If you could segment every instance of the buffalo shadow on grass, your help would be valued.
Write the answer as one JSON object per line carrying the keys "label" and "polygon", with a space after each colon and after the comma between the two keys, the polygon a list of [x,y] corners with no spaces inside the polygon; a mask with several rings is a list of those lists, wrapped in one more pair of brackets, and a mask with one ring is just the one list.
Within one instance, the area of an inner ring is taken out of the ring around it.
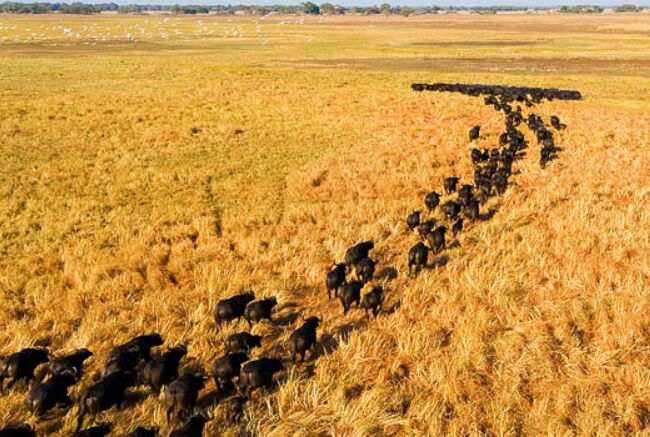
{"label": "buffalo shadow on grass", "polygon": [[498,206],[494,206],[489,208],[486,212],[480,213],[478,216],[478,220],[483,221],[488,221],[493,218],[496,213],[497,211],[498,213],[499,208]]}
{"label": "buffalo shadow on grass", "polygon": [[197,401],[197,408],[201,410],[207,410],[215,407],[223,401],[232,395],[237,393],[237,389],[233,383],[229,383],[226,389],[222,390],[215,388],[207,393],[199,397]]}
{"label": "buffalo shadow on grass", "polygon": [[380,280],[384,280],[388,281],[396,279],[398,275],[398,271],[395,267],[389,266],[388,266],[379,271],[376,275],[376,279]]}
{"label": "buffalo shadow on grass", "polygon": [[449,263],[450,259],[451,258],[447,255],[442,254],[444,255],[437,256],[429,263],[424,267],[424,268],[429,270],[441,268],[445,266]]}
{"label": "buffalo shadow on grass", "polygon": [[122,411],[129,409],[146,400],[151,395],[158,396],[150,390],[141,390],[131,390],[125,392],[124,400],[121,405],[119,409]]}
{"label": "buffalo shadow on grass", "polygon": [[276,316],[273,320],[273,325],[284,326],[292,325],[301,315],[301,312],[297,311],[296,311],[285,314],[279,317]]}
{"label": "buffalo shadow on grass", "polygon": [[345,323],[336,327],[330,332],[322,334],[318,339],[313,354],[309,355],[308,361],[315,361],[322,356],[327,355],[337,350],[341,341],[347,341],[351,333],[367,327],[368,322],[364,316],[355,321]]}

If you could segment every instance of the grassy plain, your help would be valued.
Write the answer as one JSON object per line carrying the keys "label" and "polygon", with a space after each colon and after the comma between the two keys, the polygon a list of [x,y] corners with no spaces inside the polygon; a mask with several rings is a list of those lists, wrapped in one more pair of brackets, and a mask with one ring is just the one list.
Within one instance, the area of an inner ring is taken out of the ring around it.
{"label": "grassy plain", "polygon": [[[186,366],[208,365],[221,353],[223,336],[245,328],[244,322],[216,333],[210,312],[217,300],[250,286],[260,295],[277,295],[284,326],[258,325],[253,330],[266,336],[260,354],[281,354],[298,312],[323,316],[321,355],[316,362],[287,369],[276,392],[249,404],[242,428],[263,436],[310,435],[614,435],[649,432],[650,412],[650,14],[587,17],[551,15],[388,17],[34,17],[0,16],[0,355],[37,343],[59,352],[86,346],[95,352],[82,386],[88,385],[112,345],[144,332],[161,331],[169,345],[185,341],[190,351]],[[466,130],[474,124],[484,125],[483,147],[494,145],[502,119],[475,99],[458,95],[410,92],[409,84],[420,81],[476,82],[580,89],[585,101],[545,103],[538,112],[559,115],[569,127],[559,135],[560,158],[541,171],[536,146],[531,148],[506,196],[489,204],[498,211],[490,221],[470,226],[448,253],[449,263],[411,280],[406,279],[406,252],[415,241],[402,224],[406,213],[421,207],[422,195],[451,174],[471,177]],[[328,302],[323,285],[324,272],[354,241],[375,238],[381,268],[396,267],[399,276],[377,280],[388,289],[387,306],[402,303],[396,312],[369,322],[358,310],[343,318],[338,302]],[[116,436],[138,424],[166,427],[160,401],[152,395],[97,418],[115,423]],[[24,391],[0,397],[0,425],[24,420],[36,425],[23,404]],[[224,406],[216,404],[207,433],[233,435],[241,429],[223,422]],[[62,420],[37,425],[44,434],[70,435],[77,407]]]}

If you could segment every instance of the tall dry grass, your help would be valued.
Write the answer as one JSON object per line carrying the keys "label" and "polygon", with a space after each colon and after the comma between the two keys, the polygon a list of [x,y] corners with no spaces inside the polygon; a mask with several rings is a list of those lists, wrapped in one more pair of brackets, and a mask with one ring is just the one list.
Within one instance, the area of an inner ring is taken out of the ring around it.
{"label": "tall dry grass", "polygon": [[[184,341],[190,349],[185,366],[207,365],[222,352],[223,336],[246,328],[243,322],[216,332],[210,313],[216,301],[245,287],[279,298],[281,325],[259,324],[252,331],[265,337],[261,354],[282,355],[297,314],[322,316],[320,356],[315,362],[288,368],[273,395],[250,402],[242,428],[261,435],[325,435],[596,434],[645,433],[650,420],[647,294],[650,283],[650,160],[648,36],[638,29],[648,16],[572,17],[428,17],[413,19],[355,18],[235,20],[198,18],[2,17],[0,32],[0,160],[0,354],[38,343],[59,352],[87,346],[95,352],[82,385],[87,387],[111,346],[141,332],[160,331],[169,345]],[[452,95],[411,93],[409,83],[422,80],[497,83],[578,88],[587,96],[583,102],[552,102],[538,108],[543,115],[558,114],[569,127],[559,135],[560,158],[541,171],[534,146],[517,166],[519,172],[507,194],[487,205],[496,211],[492,220],[467,227],[444,267],[428,270],[413,281],[406,278],[406,253],[414,241],[401,222],[410,210],[421,207],[423,194],[451,174],[471,176],[466,129],[480,123],[488,135],[480,145],[495,143],[502,119],[475,99]],[[374,321],[355,311],[344,318],[338,302],[328,302],[323,285],[324,272],[353,242],[374,238],[380,269],[396,268],[399,275],[376,280],[387,288],[387,308],[399,302],[399,309]],[[97,418],[114,422],[118,435],[138,424],[155,424],[168,431],[160,401],[150,395],[120,411],[112,410]],[[24,392],[18,390],[0,399],[0,424],[24,420],[36,425],[23,404]],[[241,428],[225,423],[225,405],[214,405],[208,434],[236,434]],[[69,435],[74,426],[76,407],[63,420],[37,425],[45,435]],[[82,36],[69,40],[57,26],[73,29]],[[123,36],[143,28],[141,40],[134,43]],[[30,33],[44,34],[40,41],[26,40]]]}

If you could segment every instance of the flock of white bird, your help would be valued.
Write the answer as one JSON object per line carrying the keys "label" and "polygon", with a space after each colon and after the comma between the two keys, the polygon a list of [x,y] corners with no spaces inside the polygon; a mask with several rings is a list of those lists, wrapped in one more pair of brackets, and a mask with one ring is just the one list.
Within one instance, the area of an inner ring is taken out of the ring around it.
{"label": "flock of white bird", "polygon": [[[5,22],[0,22],[0,44],[30,44],[37,43],[52,46],[78,45],[76,44],[93,45],[111,43],[118,44],[158,41],[188,41],[200,39],[236,38],[256,41],[266,46],[271,37],[265,30],[264,17],[257,17],[249,21],[199,18],[195,19],[168,17],[142,19],[142,21],[101,19],[96,22],[69,21],[65,24],[49,23],[38,24],[34,21],[20,20]],[[280,26],[305,24],[303,17],[274,23]],[[273,34],[279,38],[285,35],[281,32]]]}

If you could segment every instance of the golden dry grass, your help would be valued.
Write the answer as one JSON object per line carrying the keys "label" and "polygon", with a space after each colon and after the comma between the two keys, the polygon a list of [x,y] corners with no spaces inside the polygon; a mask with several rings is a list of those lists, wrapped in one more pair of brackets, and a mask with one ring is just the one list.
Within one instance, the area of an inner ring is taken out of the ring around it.
{"label": "golden dry grass", "polygon": [[[263,436],[318,435],[614,435],[646,432],[650,421],[650,322],[647,296],[650,286],[650,45],[649,15],[593,16],[516,16],[356,17],[320,18],[0,17],[0,355],[38,343],[60,352],[86,346],[95,352],[83,385],[87,385],[113,345],[143,332],[160,331],[169,343],[186,342],[190,351],[186,366],[207,365],[222,352],[223,336],[245,327],[243,322],[216,333],[210,312],[217,300],[250,286],[260,295],[278,295],[282,317],[298,312],[323,316],[321,339],[328,351],[314,363],[287,369],[275,394],[249,404],[243,428]],[[558,114],[569,127],[559,135],[560,157],[544,170],[538,168],[536,147],[532,147],[507,195],[489,204],[498,210],[492,220],[469,227],[444,268],[427,271],[414,280],[406,279],[406,252],[414,242],[401,221],[410,210],[421,205],[422,195],[452,173],[470,177],[466,129],[480,123],[489,135],[481,144],[494,145],[502,119],[475,99],[456,95],[410,92],[409,84],[420,81],[478,82],[580,89],[585,101],[545,103],[538,112]],[[400,301],[401,309],[370,322],[358,310],[343,318],[339,304],[328,301],[322,284],[325,270],[352,242],[373,237],[381,267],[396,267],[399,277],[380,281],[388,288],[388,306]],[[97,419],[115,422],[117,436],[137,424],[155,424],[168,431],[159,400],[151,396],[121,411],[112,410]],[[253,332],[265,335],[262,353],[279,354],[299,319],[285,326],[257,325]],[[35,425],[23,404],[23,390],[0,398],[0,424],[26,420]],[[62,420],[37,426],[46,435],[69,435],[75,423],[76,407]],[[235,434],[239,428],[224,424],[224,406],[216,405],[207,434]]]}

